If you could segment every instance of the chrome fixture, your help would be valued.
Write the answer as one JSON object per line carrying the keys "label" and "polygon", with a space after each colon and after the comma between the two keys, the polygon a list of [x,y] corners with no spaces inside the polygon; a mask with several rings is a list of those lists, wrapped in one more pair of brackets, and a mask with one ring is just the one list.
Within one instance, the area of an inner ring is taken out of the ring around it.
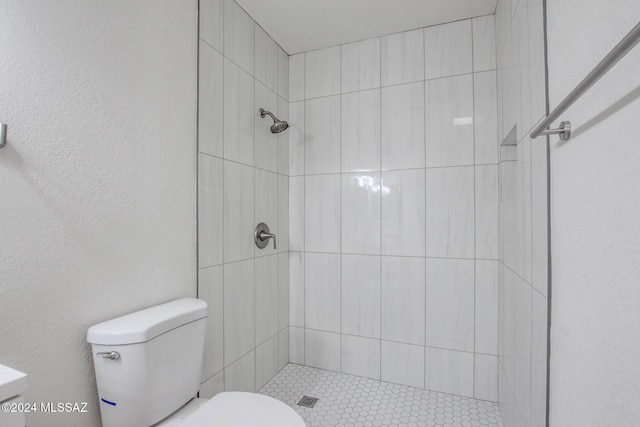
{"label": "chrome fixture", "polygon": [[560,139],[565,141],[569,139],[571,134],[571,123],[568,121],[563,121],[558,129],[547,129],[549,125],[553,122],[605,74],[640,41],[640,22],[605,56],[605,57],[558,105],[530,134],[530,138],[533,139],[541,135],[560,134]]}
{"label": "chrome fixture", "polygon": [[0,148],[4,147],[6,144],[7,125],[2,123],[0,123]]}
{"label": "chrome fixture", "polygon": [[263,249],[268,245],[268,240],[273,238],[273,249],[277,249],[276,242],[276,238],[275,234],[270,233],[269,227],[264,223],[259,223],[256,227],[254,233],[254,239],[255,243],[258,248]]}
{"label": "chrome fixture", "polygon": [[113,360],[117,360],[121,357],[119,353],[115,351],[110,351],[112,352],[99,352],[95,355],[99,358],[109,359]]}
{"label": "chrome fixture", "polygon": [[267,111],[262,108],[261,107],[259,111],[260,113],[260,117],[263,118],[267,115],[268,115],[274,120],[274,124],[270,127],[270,131],[275,134],[279,133],[285,130],[289,127],[289,125],[286,121],[282,121],[276,118],[271,112]]}

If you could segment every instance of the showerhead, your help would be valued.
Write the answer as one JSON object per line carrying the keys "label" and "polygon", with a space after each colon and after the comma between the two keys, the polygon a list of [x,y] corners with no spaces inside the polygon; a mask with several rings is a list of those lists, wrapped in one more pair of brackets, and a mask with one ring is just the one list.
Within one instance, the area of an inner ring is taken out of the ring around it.
{"label": "showerhead", "polygon": [[267,111],[262,108],[260,108],[260,117],[263,118],[267,115],[268,115],[273,119],[274,123],[270,128],[270,131],[275,134],[279,133],[285,130],[289,127],[289,125],[286,121],[282,121],[276,118],[271,112]]}

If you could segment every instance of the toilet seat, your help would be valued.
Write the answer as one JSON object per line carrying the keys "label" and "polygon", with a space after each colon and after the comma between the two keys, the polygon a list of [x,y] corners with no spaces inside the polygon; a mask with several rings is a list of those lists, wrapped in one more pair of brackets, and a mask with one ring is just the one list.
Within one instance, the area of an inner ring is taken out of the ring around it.
{"label": "toilet seat", "polygon": [[241,392],[223,392],[215,396],[184,420],[179,427],[253,427],[257,426],[264,427],[305,427],[305,423],[298,413],[287,405],[273,398],[255,393]]}

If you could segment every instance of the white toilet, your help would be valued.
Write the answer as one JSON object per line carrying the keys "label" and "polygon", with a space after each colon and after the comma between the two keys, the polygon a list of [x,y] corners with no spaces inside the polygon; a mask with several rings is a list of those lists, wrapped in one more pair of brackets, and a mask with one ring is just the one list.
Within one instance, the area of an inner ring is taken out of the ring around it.
{"label": "white toilet", "polygon": [[189,298],[175,301],[123,316],[91,327],[87,334],[87,341],[92,344],[92,348],[103,427],[147,427],[151,426],[176,427],[304,427],[305,423],[293,409],[278,400],[254,393],[238,392],[223,392],[208,400],[194,398],[200,385],[207,316],[207,304],[201,300]]}

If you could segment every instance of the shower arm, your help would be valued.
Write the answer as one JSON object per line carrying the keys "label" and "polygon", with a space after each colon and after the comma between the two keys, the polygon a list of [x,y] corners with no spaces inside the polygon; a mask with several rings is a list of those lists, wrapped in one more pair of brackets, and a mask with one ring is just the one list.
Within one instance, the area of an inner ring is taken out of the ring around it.
{"label": "shower arm", "polygon": [[267,111],[262,108],[260,110],[260,115],[262,119],[263,117],[264,119],[265,115],[269,115],[274,121],[275,122],[279,121],[278,120],[270,111]]}

